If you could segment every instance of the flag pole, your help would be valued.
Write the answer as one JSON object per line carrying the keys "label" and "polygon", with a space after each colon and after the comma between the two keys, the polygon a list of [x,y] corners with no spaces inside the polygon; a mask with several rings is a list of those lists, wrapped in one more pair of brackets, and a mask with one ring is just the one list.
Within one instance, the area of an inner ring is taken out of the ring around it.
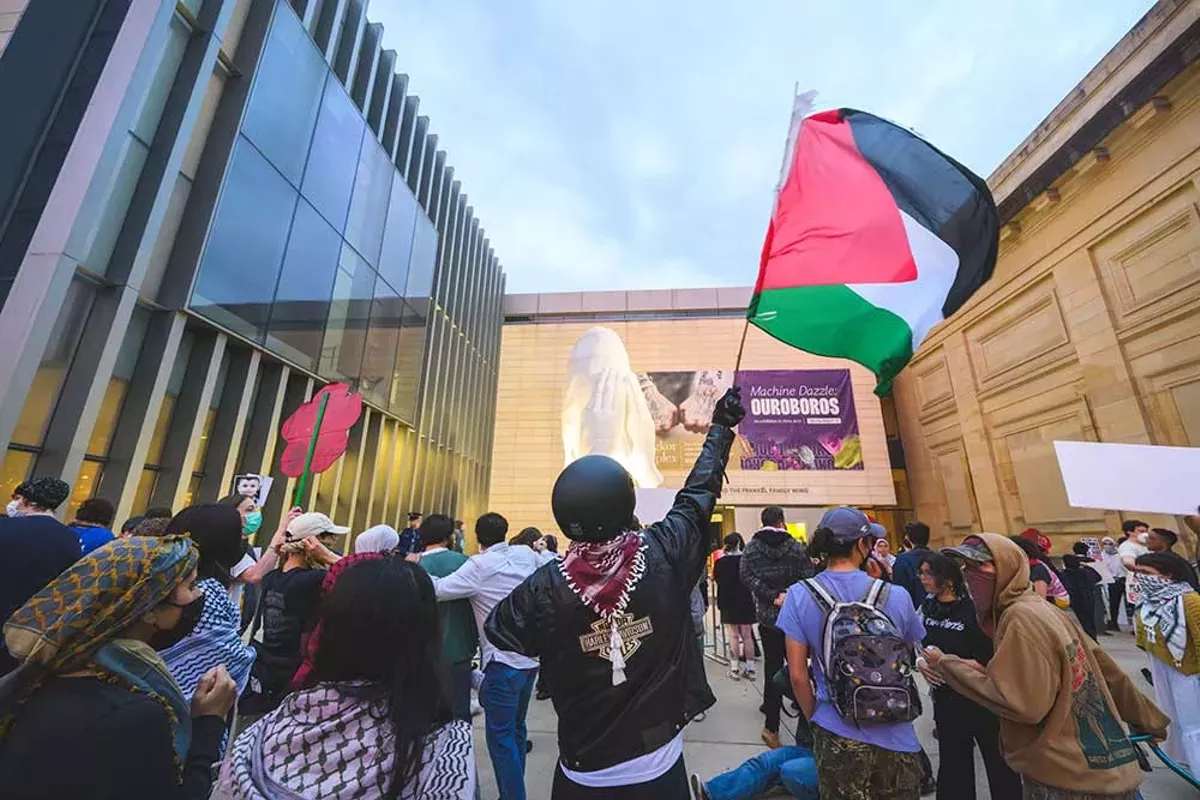
{"label": "flag pole", "polygon": [[310,469],[319,437],[330,393],[326,392],[321,398],[312,435],[309,442],[302,472],[298,480],[293,507],[304,507],[303,500],[310,477]]}
{"label": "flag pole", "polygon": [[735,363],[733,386],[738,386],[738,377],[742,360],[748,332],[749,328],[749,318],[747,318],[744,323],[741,339]]}

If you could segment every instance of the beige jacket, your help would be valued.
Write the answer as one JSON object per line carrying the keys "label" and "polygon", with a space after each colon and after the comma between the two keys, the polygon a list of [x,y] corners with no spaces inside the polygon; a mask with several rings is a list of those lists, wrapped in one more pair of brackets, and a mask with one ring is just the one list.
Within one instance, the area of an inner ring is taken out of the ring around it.
{"label": "beige jacket", "polygon": [[1000,721],[1001,743],[1005,758],[1014,770],[1046,785],[1083,793],[1117,794],[1135,789],[1142,779],[1134,748],[1126,736],[1125,725],[1164,738],[1169,720],[1138,689],[1114,661],[1083,632],[1072,614],[1055,608],[1030,591],[1028,560],[1022,551],[1001,535],[981,534],[993,556],[997,574],[993,613],[997,615],[994,657],[983,672],[955,656],[945,655],[938,669],[952,688],[998,714]]}

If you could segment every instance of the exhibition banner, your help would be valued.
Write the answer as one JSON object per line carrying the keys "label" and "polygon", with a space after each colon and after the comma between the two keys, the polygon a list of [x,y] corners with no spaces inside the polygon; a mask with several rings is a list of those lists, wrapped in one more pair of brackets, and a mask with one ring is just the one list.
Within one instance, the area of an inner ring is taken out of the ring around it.
{"label": "exhibition banner", "polygon": [[[771,471],[796,470],[863,470],[863,459],[849,369],[823,370],[741,371],[739,378],[747,416],[738,429],[739,436],[730,461],[730,469]],[[695,461],[717,401],[734,380],[731,370],[640,373],[639,381],[657,431],[656,466],[665,471],[687,471]]]}

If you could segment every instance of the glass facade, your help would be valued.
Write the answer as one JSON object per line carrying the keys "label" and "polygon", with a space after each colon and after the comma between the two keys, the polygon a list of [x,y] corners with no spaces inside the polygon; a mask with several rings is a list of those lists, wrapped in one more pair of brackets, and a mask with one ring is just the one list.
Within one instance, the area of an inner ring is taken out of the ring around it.
{"label": "glass facade", "polygon": [[[73,276],[45,322],[42,359],[1,442],[0,493],[33,474],[58,474],[73,485],[59,516],[68,517],[89,496],[110,499],[124,518],[153,506],[180,507],[224,496],[237,472],[263,472],[275,477],[263,528],[268,533],[293,500],[294,482],[278,472],[281,423],[328,381],[346,381],[362,393],[366,404],[344,457],[315,479],[302,503],[356,529],[383,522],[398,526],[411,509],[469,518],[485,511],[503,276],[451,173],[406,82],[391,74],[396,58],[381,57],[378,27],[360,38],[363,3],[211,0],[202,9],[220,22],[211,33],[196,29],[198,3],[177,3],[175,15],[153,21],[151,39],[128,84],[91,170],[95,174],[65,249],[75,260]],[[157,158],[159,149],[182,153],[182,158]]]}

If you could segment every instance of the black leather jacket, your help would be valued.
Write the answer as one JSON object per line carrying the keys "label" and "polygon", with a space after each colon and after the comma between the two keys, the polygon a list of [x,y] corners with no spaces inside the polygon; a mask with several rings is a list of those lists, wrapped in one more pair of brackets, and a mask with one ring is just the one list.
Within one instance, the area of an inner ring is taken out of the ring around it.
{"label": "black leather jacket", "polygon": [[708,525],[722,486],[722,477],[734,436],[730,429],[712,425],[697,462],[666,518],[646,529],[646,569],[630,597],[622,630],[625,640],[626,682],[612,686],[612,665],[599,651],[608,641],[608,626],[571,591],[555,562],[543,567],[528,578],[494,609],[485,625],[485,634],[496,647],[540,658],[559,719],[558,736],[561,762],[570,770],[589,772],[611,767],[656,750],[671,741],[692,718],[716,703],[705,674],[690,611],[690,594],[697,583],[709,552]]}

